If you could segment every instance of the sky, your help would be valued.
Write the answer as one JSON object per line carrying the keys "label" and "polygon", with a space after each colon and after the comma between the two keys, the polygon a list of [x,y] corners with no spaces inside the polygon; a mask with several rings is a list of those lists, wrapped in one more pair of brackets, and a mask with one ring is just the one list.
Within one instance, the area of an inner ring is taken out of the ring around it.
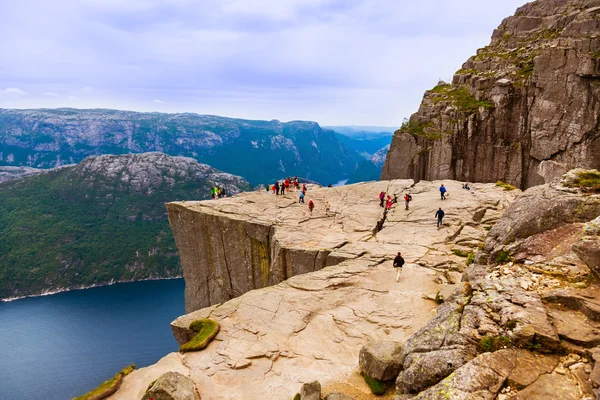
{"label": "sky", "polygon": [[254,119],[311,120],[326,125],[359,125],[396,126],[418,109],[424,91],[436,85],[439,79],[448,80],[477,49],[488,44],[493,30],[526,0],[153,0],[0,0],[0,108],[112,108],[141,111],[188,112]]}

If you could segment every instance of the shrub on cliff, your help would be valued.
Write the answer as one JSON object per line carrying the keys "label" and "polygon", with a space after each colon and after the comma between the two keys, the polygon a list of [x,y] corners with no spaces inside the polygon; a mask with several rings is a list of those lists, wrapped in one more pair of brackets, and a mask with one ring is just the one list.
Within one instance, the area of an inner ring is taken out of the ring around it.
{"label": "shrub on cliff", "polygon": [[74,398],[74,400],[101,400],[107,398],[116,392],[122,384],[123,378],[135,370],[136,366],[133,364],[118,372],[113,378],[104,382],[96,388],[82,396]]}

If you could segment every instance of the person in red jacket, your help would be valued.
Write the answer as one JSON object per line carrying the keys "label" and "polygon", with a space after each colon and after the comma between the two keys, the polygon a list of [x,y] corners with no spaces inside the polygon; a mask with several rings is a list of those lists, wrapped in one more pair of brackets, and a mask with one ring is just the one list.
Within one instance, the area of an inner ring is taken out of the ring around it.
{"label": "person in red jacket", "polygon": [[309,211],[311,214],[312,215],[313,210],[315,206],[315,205],[312,199],[310,199],[308,203],[308,207]]}

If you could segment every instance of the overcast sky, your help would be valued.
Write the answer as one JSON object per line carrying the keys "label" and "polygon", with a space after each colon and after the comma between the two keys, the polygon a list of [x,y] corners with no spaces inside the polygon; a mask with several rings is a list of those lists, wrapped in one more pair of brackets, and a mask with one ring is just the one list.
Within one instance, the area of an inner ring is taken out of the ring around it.
{"label": "overcast sky", "polygon": [[494,28],[527,1],[514,0],[128,0],[0,0],[0,108],[74,107],[81,108],[112,108],[145,111],[190,112],[257,119],[313,120],[325,125],[372,125],[395,126],[417,109],[424,91],[443,79],[448,80],[467,58],[488,43]]}

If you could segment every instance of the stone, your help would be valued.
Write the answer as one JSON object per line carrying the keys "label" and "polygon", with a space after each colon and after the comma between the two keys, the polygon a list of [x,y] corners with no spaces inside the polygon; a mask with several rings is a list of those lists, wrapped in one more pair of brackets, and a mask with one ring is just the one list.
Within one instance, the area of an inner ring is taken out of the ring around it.
{"label": "stone", "polygon": [[555,374],[546,374],[540,376],[539,379],[524,389],[518,392],[516,399],[521,400],[545,400],[550,399],[573,400],[579,400],[579,391],[577,383],[565,375]]}
{"label": "stone", "polygon": [[143,396],[142,400],[200,400],[200,397],[197,391],[194,383],[189,377],[177,372],[167,372],[159,377]]}
{"label": "stone", "polygon": [[600,73],[600,65],[593,55],[600,51],[600,43],[597,39],[598,25],[595,12],[590,11],[598,4],[588,0],[556,1],[532,1],[519,8],[514,16],[505,19],[495,31],[490,44],[466,61],[454,77],[452,83],[426,92],[418,111],[410,117],[409,122],[394,135],[380,179],[444,180],[449,179],[472,182],[491,182],[504,181],[523,190],[553,180],[558,171],[540,171],[540,163],[547,161],[571,167],[600,168],[600,133],[597,128],[597,117],[600,113],[600,87],[596,84]]}
{"label": "stone", "polygon": [[543,374],[551,373],[557,365],[559,361],[558,356],[548,355],[544,355],[523,350],[521,350],[516,352],[516,366],[511,372],[508,377],[507,382],[510,387],[520,390],[528,386],[534,382]]}
{"label": "stone", "polygon": [[317,381],[313,381],[308,383],[304,383],[302,386],[300,394],[301,394],[301,400],[321,400],[321,384]]}
{"label": "stone", "polygon": [[359,367],[362,373],[374,379],[381,381],[385,381],[395,379],[398,375],[402,367],[404,359],[403,344],[391,341],[383,340],[379,340],[370,342],[361,348],[359,355]]}

